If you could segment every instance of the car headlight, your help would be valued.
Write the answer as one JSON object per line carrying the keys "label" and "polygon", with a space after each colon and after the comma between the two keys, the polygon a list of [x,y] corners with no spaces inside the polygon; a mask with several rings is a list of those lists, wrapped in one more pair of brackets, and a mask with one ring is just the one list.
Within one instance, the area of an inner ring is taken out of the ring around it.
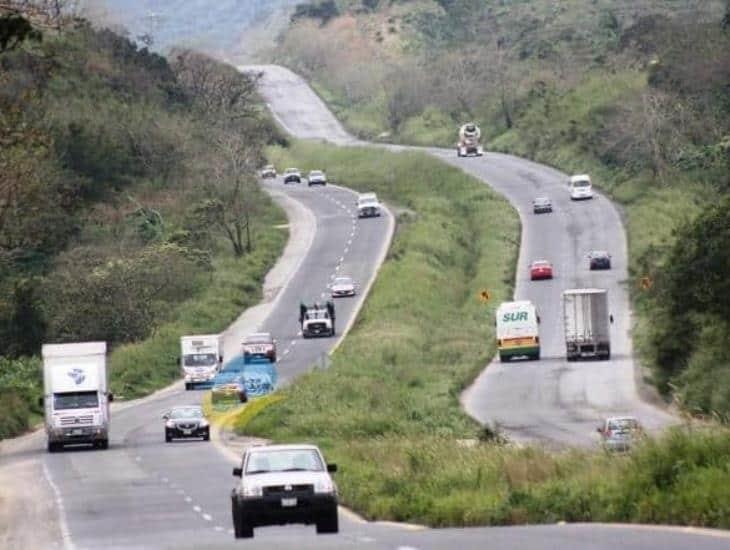
{"label": "car headlight", "polygon": [[184,378],[185,380],[186,381],[190,381],[192,377],[190,374],[185,374]]}
{"label": "car headlight", "polygon": [[314,483],[314,489],[315,493],[320,494],[330,494],[336,492],[335,483],[330,479],[321,479]]}
{"label": "car headlight", "polygon": [[244,484],[243,486],[242,495],[245,497],[262,497],[262,486],[253,484]]}
{"label": "car headlight", "polygon": [[205,428],[209,426],[209,424],[207,420],[204,419],[199,422],[199,427],[201,428]]}
{"label": "car headlight", "polygon": [[171,420],[167,420],[165,425],[167,429],[168,428],[175,428],[175,422]]}

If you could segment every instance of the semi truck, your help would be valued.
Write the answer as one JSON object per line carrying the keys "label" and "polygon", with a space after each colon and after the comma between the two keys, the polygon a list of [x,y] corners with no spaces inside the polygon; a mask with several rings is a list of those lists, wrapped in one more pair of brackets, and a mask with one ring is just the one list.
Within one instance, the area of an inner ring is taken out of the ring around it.
{"label": "semi truck", "polygon": [[209,334],[205,335],[181,336],[181,367],[186,390],[191,390],[197,387],[210,387],[223,362],[221,341],[219,334]]}
{"label": "semi truck", "polygon": [[501,303],[496,312],[496,324],[497,346],[500,360],[504,362],[517,357],[526,357],[538,360],[540,357],[539,318],[535,306],[528,300]]}
{"label": "semi truck", "polygon": [[473,123],[468,123],[461,126],[459,130],[459,135],[456,149],[457,149],[457,157],[476,156],[483,156],[483,149],[480,143],[481,132],[479,127]]}
{"label": "semi truck", "polygon": [[106,342],[87,342],[86,343],[46,344],[42,345],[45,424],[47,436],[47,447],[49,452],[60,450],[66,444],[85,443],[103,449],[108,448],[110,419],[109,404],[113,399],[113,395],[108,391],[106,364]]}
{"label": "semi truck", "polygon": [[610,324],[614,321],[608,310],[608,293],[606,289],[588,288],[584,289],[570,289],[563,292],[563,312],[567,361],[573,361],[583,358],[595,358],[610,359],[611,352],[610,339]]}

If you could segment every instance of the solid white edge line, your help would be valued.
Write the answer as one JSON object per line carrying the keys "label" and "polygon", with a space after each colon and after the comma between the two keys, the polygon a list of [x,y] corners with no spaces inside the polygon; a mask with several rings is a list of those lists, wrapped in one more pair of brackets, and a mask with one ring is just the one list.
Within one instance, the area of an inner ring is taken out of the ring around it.
{"label": "solid white edge line", "polygon": [[43,473],[45,478],[52,490],[58,512],[59,520],[59,526],[61,533],[63,544],[63,548],[66,550],[75,550],[75,546],[73,542],[66,518],[65,509],[62,496],[60,490],[54,481],[48,468],[47,464],[44,460],[42,463]]}

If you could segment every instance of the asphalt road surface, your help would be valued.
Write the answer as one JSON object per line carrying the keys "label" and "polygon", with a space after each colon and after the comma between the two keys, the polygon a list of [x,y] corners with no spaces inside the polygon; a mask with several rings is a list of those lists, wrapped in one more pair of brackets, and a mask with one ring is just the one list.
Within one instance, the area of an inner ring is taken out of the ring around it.
{"label": "asphalt road surface", "polygon": [[[657,527],[601,525],[561,525],[431,530],[413,526],[364,522],[345,510],[340,514],[340,534],[316,536],[314,527],[295,526],[258,528],[253,540],[235,541],[232,536],[229,494],[234,484],[231,459],[211,443],[196,441],[164,443],[161,413],[173,404],[198,402],[201,392],[185,392],[179,383],[148,398],[118,407],[113,412],[111,445],[109,451],[75,450],[48,455],[42,432],[2,446],[0,469],[3,473],[20,464],[39,475],[30,482],[55,504],[57,525],[46,526],[58,548],[332,548],[434,549],[457,545],[461,548],[598,549],[713,549],[728,548],[727,532]],[[557,208],[554,215],[536,218],[525,213],[517,296],[529,296],[541,307],[547,360],[514,366],[493,380],[513,396],[499,396],[524,418],[510,430],[510,434],[583,442],[582,423],[595,424],[594,413],[629,408],[644,418],[631,373],[628,306],[621,280],[625,275],[625,244],[620,222],[613,207],[604,199],[573,205],[563,199],[560,173],[518,159],[495,155],[459,161],[447,151],[432,151],[488,180],[522,209],[540,185],[552,195]],[[281,347],[280,378],[284,383],[310,368],[334,343],[335,339],[302,340],[298,335],[298,300],[321,297],[334,273],[353,275],[362,285],[372,276],[388,237],[387,219],[352,220],[353,193],[332,187],[311,189],[284,185],[279,181],[268,184],[294,199],[316,218],[316,229],[293,273],[254,328],[273,332]],[[613,336],[617,360],[598,364],[565,364],[560,357],[559,328],[545,328],[554,313],[559,289],[584,283],[601,284],[610,289],[612,310],[617,320]],[[303,82],[283,68],[267,68],[261,90],[280,122],[295,136],[329,139],[338,143],[355,143]],[[491,379],[482,377],[466,399],[470,412],[489,421],[505,411],[495,405]],[[583,248],[600,245],[612,250],[617,268],[595,280],[578,259],[584,254]],[[538,287],[522,279],[530,255],[538,254],[554,261],[559,278]],[[355,299],[338,300],[338,324],[340,329],[355,309]],[[16,519],[27,532],[36,528],[32,510]],[[288,89],[278,89],[278,80],[288,81]],[[662,423],[661,413],[646,409],[657,416],[657,426]]]}

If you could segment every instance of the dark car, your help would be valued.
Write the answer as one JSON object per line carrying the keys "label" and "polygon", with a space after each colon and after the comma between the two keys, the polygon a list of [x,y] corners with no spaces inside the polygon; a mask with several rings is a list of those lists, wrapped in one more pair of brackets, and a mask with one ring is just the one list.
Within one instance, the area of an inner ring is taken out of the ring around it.
{"label": "dark car", "polygon": [[207,442],[210,438],[209,424],[200,406],[179,406],[174,407],[163,415],[165,422],[165,438],[166,442],[170,442],[174,439],[179,438],[201,438]]}
{"label": "dark car", "polygon": [[317,533],[337,533],[339,529],[338,518],[338,489],[330,474],[337,471],[336,465],[326,463],[319,449],[314,445],[273,445],[249,447],[244,453],[241,465],[233,469],[233,474],[242,478],[231,494],[232,513],[235,538],[253,538],[255,527],[296,523],[305,524],[315,524]]}
{"label": "dark car", "polygon": [[295,183],[301,183],[301,174],[299,170],[295,168],[290,168],[285,171],[284,177],[284,184]]}
{"label": "dark car", "polygon": [[552,213],[552,207],[551,200],[547,197],[538,197],[533,200],[533,213],[537,214],[542,213]]}
{"label": "dark car", "polygon": [[611,257],[609,253],[605,251],[591,251],[588,255],[589,262],[589,266],[590,270],[606,270],[611,269]]}

